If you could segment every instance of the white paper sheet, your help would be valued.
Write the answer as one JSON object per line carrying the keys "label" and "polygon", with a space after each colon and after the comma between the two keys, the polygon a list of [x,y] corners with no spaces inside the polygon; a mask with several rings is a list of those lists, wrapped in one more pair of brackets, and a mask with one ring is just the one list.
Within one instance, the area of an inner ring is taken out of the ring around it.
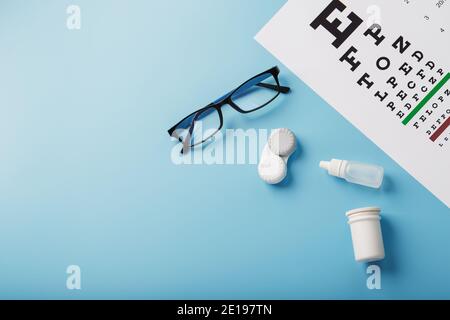
{"label": "white paper sheet", "polygon": [[450,208],[450,14],[450,0],[297,0],[290,0],[258,34],[255,39],[290,69],[340,113],[395,160]]}

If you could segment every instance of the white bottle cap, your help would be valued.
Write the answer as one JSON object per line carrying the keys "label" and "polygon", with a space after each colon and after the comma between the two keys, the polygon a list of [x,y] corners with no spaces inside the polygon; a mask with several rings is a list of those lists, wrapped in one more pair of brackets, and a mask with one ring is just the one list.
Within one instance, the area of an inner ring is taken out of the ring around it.
{"label": "white bottle cap", "polygon": [[323,169],[327,170],[330,175],[342,178],[344,177],[344,171],[343,171],[347,163],[347,161],[343,160],[333,159],[330,161],[321,161],[319,166]]}

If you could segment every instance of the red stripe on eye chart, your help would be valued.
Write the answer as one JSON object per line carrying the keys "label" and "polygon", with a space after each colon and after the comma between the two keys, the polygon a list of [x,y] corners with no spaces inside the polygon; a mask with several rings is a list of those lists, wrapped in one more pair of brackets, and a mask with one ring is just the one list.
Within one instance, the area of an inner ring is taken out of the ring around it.
{"label": "red stripe on eye chart", "polygon": [[434,142],[439,138],[450,125],[450,116],[439,129],[432,135],[430,139]]}

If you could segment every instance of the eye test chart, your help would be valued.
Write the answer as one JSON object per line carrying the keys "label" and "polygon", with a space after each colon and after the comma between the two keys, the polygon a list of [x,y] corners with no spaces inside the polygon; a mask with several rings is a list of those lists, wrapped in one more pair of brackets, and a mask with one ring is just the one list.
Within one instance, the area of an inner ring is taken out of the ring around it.
{"label": "eye test chart", "polygon": [[322,0],[312,1],[290,0],[256,36],[257,41],[290,69],[319,95],[398,163],[446,205],[450,207],[450,12],[450,0]]}

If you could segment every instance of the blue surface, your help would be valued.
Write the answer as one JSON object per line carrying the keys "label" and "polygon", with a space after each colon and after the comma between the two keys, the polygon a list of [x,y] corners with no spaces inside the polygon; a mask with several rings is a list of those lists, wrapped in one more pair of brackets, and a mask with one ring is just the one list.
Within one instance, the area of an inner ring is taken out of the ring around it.
{"label": "blue surface", "polygon": [[[165,131],[184,116],[218,97],[251,76],[279,63],[254,40],[254,36],[286,1],[280,0],[98,1],[31,1],[3,0],[0,4],[0,254],[0,298],[253,298],[287,299],[314,298],[450,298],[449,209],[445,206],[282,65],[281,81],[294,89],[290,95],[281,97],[269,111],[249,118],[230,111],[225,114],[227,128],[265,128],[289,127],[298,135],[301,149],[290,165],[289,181],[280,187],[269,187],[258,180],[255,166],[175,166],[169,157],[173,145]],[[382,263],[382,291],[371,291],[366,288],[365,266],[354,262],[349,229],[344,214],[346,210],[375,204],[383,209],[383,226],[387,257]],[[330,177],[318,167],[318,162],[332,157],[356,160],[383,165],[387,175],[385,186],[379,191],[348,184]],[[82,30],[70,32],[66,27],[66,9],[69,4],[78,4],[82,11]],[[82,291],[66,290],[66,267],[71,264],[80,265],[82,272]]]}

